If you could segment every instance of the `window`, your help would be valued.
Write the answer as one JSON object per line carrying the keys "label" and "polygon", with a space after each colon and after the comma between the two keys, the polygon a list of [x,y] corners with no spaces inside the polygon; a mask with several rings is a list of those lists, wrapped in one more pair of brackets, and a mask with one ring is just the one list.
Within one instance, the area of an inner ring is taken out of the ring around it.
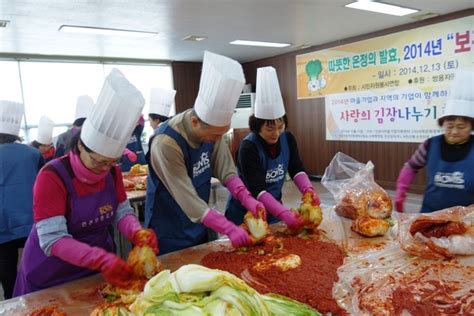
{"label": "window", "polygon": [[[27,124],[26,137],[27,141],[31,141],[35,139],[37,134],[37,127],[40,117],[44,115],[49,117],[57,125],[68,126],[73,123],[74,118],[76,101],[78,96],[86,94],[96,99],[100,91],[103,80],[103,68],[101,64],[53,62],[32,62],[26,61],[20,63],[25,109],[25,115]],[[58,129],[54,129],[53,136],[60,134]]]}
{"label": "window", "polygon": [[[151,88],[159,87],[162,88],[173,88],[171,67],[163,65],[150,66],[146,65],[127,65],[105,64],[104,69],[107,76],[113,68],[119,69],[125,76],[142,94],[145,99],[145,105],[143,112],[145,120],[148,120],[150,94]],[[150,125],[146,122],[142,137],[147,143],[149,138],[153,134],[153,130]]]}
{"label": "window", "polygon": [[25,113],[28,119],[27,121],[28,125],[37,125],[41,116],[46,115],[57,124],[71,124],[74,118],[76,101],[78,96],[86,94],[91,96],[95,101],[100,91],[103,80],[103,72],[102,65],[98,64],[64,63],[42,62],[21,62],[20,66],[22,77],[22,82],[24,91]]}
{"label": "window", "polygon": [[[81,95],[89,95],[96,101],[102,87],[104,79],[110,72],[112,68],[117,68],[125,75],[127,79],[141,91],[146,101],[143,113],[146,120],[148,116],[150,89],[154,87],[172,88],[172,78],[171,67],[167,65],[123,64],[107,64],[96,62],[62,62],[40,61],[0,61],[0,87],[0,99],[25,103],[25,121],[19,136],[25,137],[25,141],[30,142],[36,138],[38,125],[40,117],[44,115],[53,120],[56,126],[53,132],[54,137],[63,132],[73,123],[77,98]],[[146,124],[144,139],[148,139],[152,132],[150,125]]]}
{"label": "window", "polygon": [[[21,103],[23,102],[21,91],[21,85],[18,68],[18,61],[0,61],[0,96],[0,100],[6,100]],[[20,129],[20,136],[24,138],[24,129]],[[22,124],[24,126],[25,122],[24,120]]]}
{"label": "window", "polygon": [[22,103],[21,87],[19,74],[18,69],[18,62],[14,61],[0,61],[0,97],[1,100],[7,100]]}

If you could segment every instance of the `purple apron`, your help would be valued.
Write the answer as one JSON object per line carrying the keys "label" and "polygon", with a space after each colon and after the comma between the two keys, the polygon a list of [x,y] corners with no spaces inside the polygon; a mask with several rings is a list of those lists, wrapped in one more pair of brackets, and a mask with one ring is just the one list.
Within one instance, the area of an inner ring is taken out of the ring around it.
{"label": "purple apron", "polygon": [[[66,212],[67,230],[75,239],[94,247],[100,247],[110,252],[116,252],[110,227],[116,215],[117,203],[115,187],[112,172],[106,176],[106,185],[103,191],[85,196],[78,196],[72,184],[73,175],[68,156],[53,160],[51,163],[67,188],[68,194],[68,204]],[[47,257],[40,247],[36,227],[33,226],[24,248],[20,269],[18,273],[13,296],[18,296],[81,278],[97,272],[70,264],[54,256]]]}

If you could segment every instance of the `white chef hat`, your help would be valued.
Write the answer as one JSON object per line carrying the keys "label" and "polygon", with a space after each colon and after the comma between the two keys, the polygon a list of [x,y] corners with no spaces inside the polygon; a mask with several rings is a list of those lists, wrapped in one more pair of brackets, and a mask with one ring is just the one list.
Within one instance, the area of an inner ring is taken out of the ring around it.
{"label": "white chef hat", "polygon": [[81,133],[81,139],[87,147],[97,153],[106,157],[113,158],[120,157],[128,142],[139,118],[145,102],[143,97],[139,90],[129,82],[121,72],[114,68],[106,78],[96,104],[85,121]]}
{"label": "white chef hat", "polygon": [[255,117],[260,119],[271,120],[279,119],[285,115],[285,110],[276,72],[275,68],[270,67],[257,68],[256,92],[255,109]]}
{"label": "white chef hat", "polygon": [[149,114],[157,114],[163,116],[168,117],[175,97],[176,91],[172,89],[152,88],[150,94],[150,105]]}
{"label": "white chef hat", "polygon": [[38,135],[36,141],[41,144],[48,145],[52,143],[52,135],[54,127],[54,122],[46,116],[42,116],[40,119],[38,127]]}
{"label": "white chef hat", "polygon": [[443,118],[447,116],[463,116],[467,117],[474,118],[474,71],[466,70],[460,70],[455,73],[455,77],[451,85],[450,93],[448,97],[443,115],[439,117],[438,122]]}
{"label": "white chef hat", "polygon": [[94,105],[93,99],[90,96],[86,95],[82,95],[77,98],[76,109],[74,120],[76,120],[82,118],[86,118],[91,112]]}
{"label": "white chef hat", "polygon": [[24,106],[22,103],[12,102],[13,101],[0,100],[0,133],[2,133],[17,136],[19,135],[20,128],[22,119],[24,112]]}
{"label": "white chef hat", "polygon": [[213,126],[224,126],[229,125],[243,87],[245,83],[245,79],[242,67],[238,62],[227,57],[205,51],[203,65],[200,81],[200,85],[198,95],[195,101],[194,109],[199,118],[206,123]]}

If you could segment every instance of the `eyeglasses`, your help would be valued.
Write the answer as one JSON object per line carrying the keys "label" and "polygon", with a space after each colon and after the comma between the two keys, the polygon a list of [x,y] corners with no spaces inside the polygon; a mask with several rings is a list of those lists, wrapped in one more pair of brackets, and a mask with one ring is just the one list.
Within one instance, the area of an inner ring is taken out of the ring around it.
{"label": "eyeglasses", "polygon": [[96,167],[109,167],[113,166],[119,162],[121,160],[119,159],[111,161],[101,161],[94,157],[92,153],[87,152],[88,156],[89,156],[91,161],[95,168]]}

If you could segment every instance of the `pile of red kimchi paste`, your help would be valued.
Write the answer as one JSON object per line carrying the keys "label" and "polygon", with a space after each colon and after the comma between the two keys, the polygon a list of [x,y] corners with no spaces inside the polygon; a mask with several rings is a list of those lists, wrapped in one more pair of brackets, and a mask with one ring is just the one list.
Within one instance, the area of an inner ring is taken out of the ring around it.
{"label": "pile of red kimchi paste", "polygon": [[455,262],[435,262],[409,272],[405,274],[395,273],[379,280],[358,291],[357,297],[359,302],[359,309],[371,315],[404,315],[407,311],[411,315],[474,315],[474,267],[460,265]]}
{"label": "pile of red kimchi paste", "polygon": [[456,264],[448,263],[439,263],[421,268],[419,271],[415,271],[402,278],[392,294],[393,304],[395,308],[395,314],[400,316],[404,309],[409,311],[413,315],[438,315],[442,314],[465,315],[474,315],[474,288],[472,287],[474,278],[474,267],[463,267]]}
{"label": "pile of red kimchi paste", "polygon": [[[343,264],[344,256],[343,250],[336,244],[319,240],[318,235],[309,235],[301,237],[278,234],[274,236],[267,237],[261,245],[254,246],[246,251],[221,251],[208,254],[202,260],[202,264],[210,268],[226,270],[243,279],[260,293],[275,293],[283,295],[312,306],[322,313],[330,312],[334,315],[346,315],[345,311],[340,308],[332,296],[333,283],[338,280],[337,269]],[[284,269],[271,263],[282,258],[295,258],[294,254],[300,258],[299,264],[295,267]]]}
{"label": "pile of red kimchi paste", "polygon": [[52,304],[53,305],[49,305],[38,308],[29,313],[26,314],[26,316],[66,316],[67,314],[63,311],[56,305]]}

